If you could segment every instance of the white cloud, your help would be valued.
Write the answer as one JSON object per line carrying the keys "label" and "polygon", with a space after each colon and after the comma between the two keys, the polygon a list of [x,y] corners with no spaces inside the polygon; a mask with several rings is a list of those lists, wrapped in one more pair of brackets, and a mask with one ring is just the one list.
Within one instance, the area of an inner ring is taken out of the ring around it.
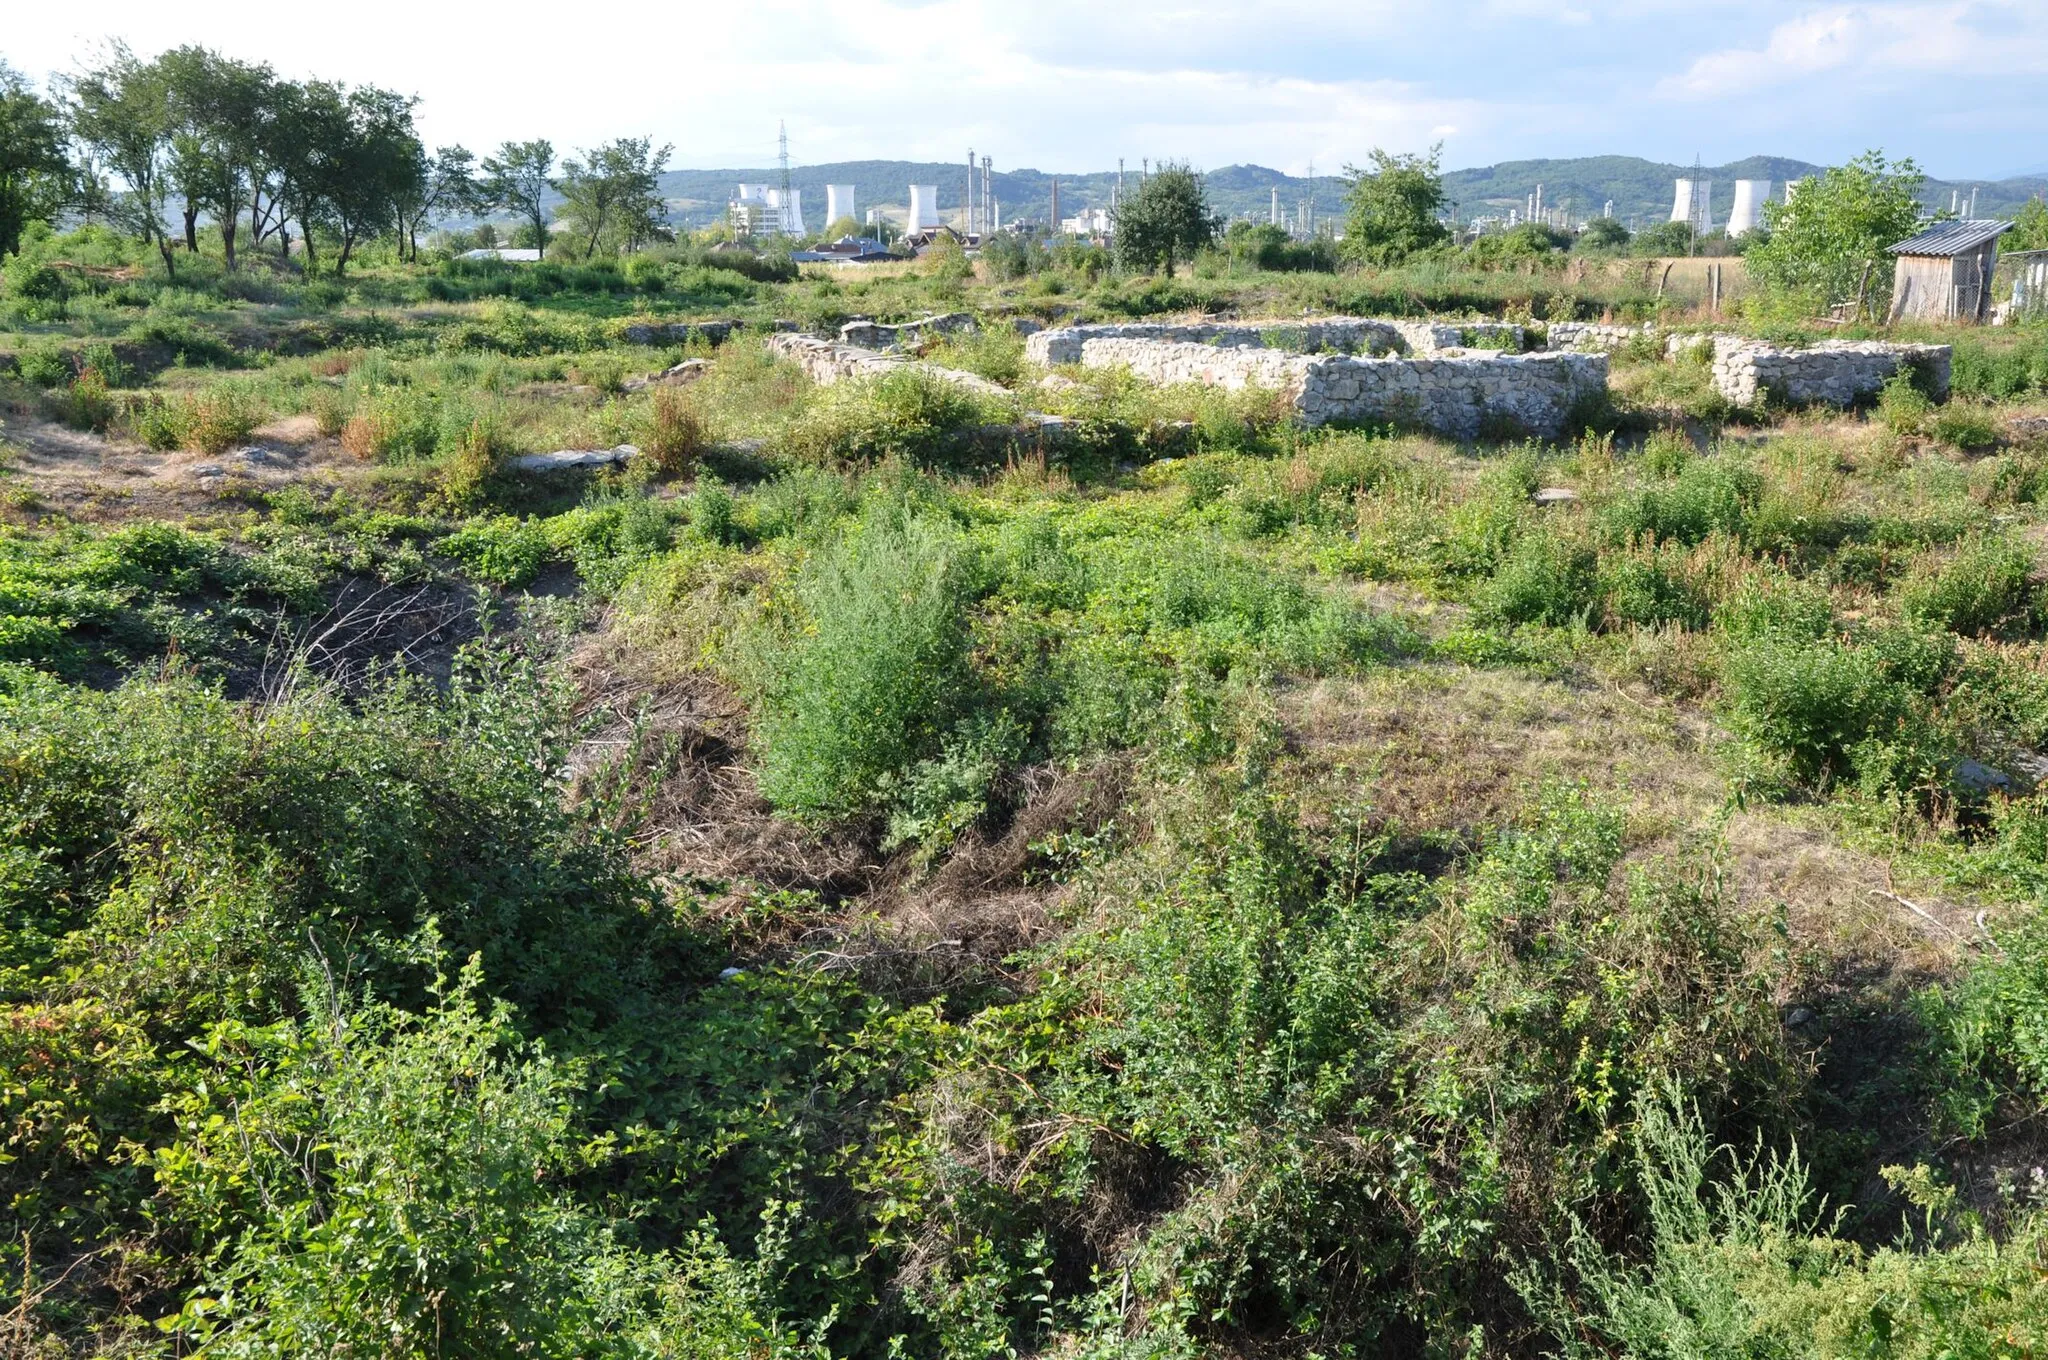
{"label": "white cloud", "polygon": [[1657,94],[1676,99],[1719,99],[1832,75],[1855,89],[1875,85],[1890,87],[1933,76],[1976,77],[2048,70],[2048,14],[2034,6],[2006,3],[1856,4],[1813,10],[1774,27],[1762,48],[1727,48],[1699,58],[1687,70],[1658,82]]}
{"label": "white cloud", "polygon": [[[102,36],[125,35],[142,54],[189,41],[272,62],[281,72],[380,84],[422,96],[420,123],[427,140],[481,146],[541,135],[566,148],[643,132],[676,143],[676,165],[758,167],[771,163],[783,118],[798,162],[875,158],[962,160],[970,143],[1003,166],[1082,171],[1147,156],[1332,169],[1378,145],[1412,150],[1446,138],[1449,164],[1614,151],[1674,160],[1765,151],[1824,160],[1878,141],[1935,163],[1937,120],[1964,108],[1999,110],[1971,151],[2001,164],[2039,161],[2027,129],[2042,123],[2048,94],[2008,74],[2048,70],[2048,0],[1512,0],[1418,6],[1411,0],[1025,0],[744,0],[736,5],[617,0],[586,20],[556,0],[506,0],[485,10],[401,0],[355,0],[345,23],[322,11],[288,7],[251,26],[238,11],[107,0],[87,9],[15,3],[0,28],[0,54],[35,75],[70,67]],[[1710,129],[1693,105],[1733,95]]]}

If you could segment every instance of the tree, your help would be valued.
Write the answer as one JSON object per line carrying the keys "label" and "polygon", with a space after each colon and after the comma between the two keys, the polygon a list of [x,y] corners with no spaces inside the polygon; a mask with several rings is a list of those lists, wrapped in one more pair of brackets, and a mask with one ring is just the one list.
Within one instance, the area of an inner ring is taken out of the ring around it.
{"label": "tree", "polygon": [[22,76],[0,60],[0,259],[19,250],[23,230],[29,221],[49,217],[63,203],[71,176],[59,110],[51,103],[37,95]]}
{"label": "tree", "polygon": [[483,161],[485,199],[490,205],[502,207],[523,218],[532,231],[538,247],[544,256],[547,236],[544,201],[547,194],[559,186],[551,177],[555,156],[552,144],[543,139],[522,143],[509,141],[502,144],[498,154]]}
{"label": "tree", "polygon": [[1578,248],[1591,249],[1616,249],[1627,246],[1631,239],[1631,233],[1619,219],[1608,217],[1601,217],[1590,220],[1581,232],[1576,243]]}
{"label": "tree", "polygon": [[163,220],[172,176],[169,168],[175,119],[163,70],[156,63],[143,64],[122,44],[115,43],[105,63],[70,80],[73,131],[126,186],[111,204],[113,220],[159,250],[168,274],[176,276],[174,245]]}
{"label": "tree", "polygon": [[1644,257],[1659,257],[1689,255],[1696,244],[1691,224],[1684,221],[1667,221],[1654,224],[1634,234],[1632,241],[1633,254]]}
{"label": "tree", "polygon": [[[397,222],[397,204],[420,193],[418,177],[424,156],[414,129],[412,113],[416,100],[374,87],[353,89],[317,82],[307,86],[301,126],[304,161],[298,176],[301,226],[323,225],[340,237],[335,275],[344,273],[354,249],[366,237]],[[310,265],[312,235],[306,235]]]}
{"label": "tree", "polygon": [[2048,203],[2038,196],[2024,204],[2015,216],[2015,227],[2003,242],[2004,248],[2013,251],[2048,250]]}
{"label": "tree", "polygon": [[666,204],[659,193],[658,180],[673,149],[670,144],[654,149],[650,138],[621,138],[584,153],[582,160],[565,160],[560,187],[566,201],[560,215],[583,237],[582,251],[586,256],[595,251],[601,239],[610,240],[622,249],[634,249],[668,234]]}
{"label": "tree", "polygon": [[1200,249],[1213,243],[1221,227],[1220,219],[1211,213],[1201,180],[1186,163],[1165,162],[1139,186],[1138,191],[1116,209],[1113,226],[1119,266],[1139,272],[1159,268],[1172,278],[1177,260],[1191,260]]}
{"label": "tree", "polygon": [[1847,303],[1859,313],[1866,311],[1874,283],[1892,275],[1887,248],[1920,230],[1923,176],[1913,159],[1890,160],[1877,149],[1789,188],[1787,202],[1766,204],[1764,216],[1770,238],[1746,252],[1749,276],[1767,292],[1815,310]]}
{"label": "tree", "polygon": [[479,212],[488,206],[475,173],[475,156],[460,145],[440,148],[428,157],[421,146],[415,172],[407,177],[395,204],[403,250],[408,259],[417,260],[417,235],[437,217],[456,212]]}
{"label": "tree", "polygon": [[188,252],[198,253],[197,220],[203,211],[220,227],[227,267],[236,268],[235,241],[247,163],[245,148],[254,138],[268,84],[268,70],[247,66],[200,47],[186,46],[163,54],[155,64],[165,84],[172,129],[168,171],[173,188],[183,199],[184,240]]}
{"label": "tree", "polygon": [[1342,248],[1348,258],[1382,266],[1398,263],[1416,253],[1449,241],[1450,231],[1437,217],[1445,199],[1440,169],[1441,143],[1425,154],[1391,154],[1377,147],[1370,154],[1370,171],[1347,165],[1346,232]]}

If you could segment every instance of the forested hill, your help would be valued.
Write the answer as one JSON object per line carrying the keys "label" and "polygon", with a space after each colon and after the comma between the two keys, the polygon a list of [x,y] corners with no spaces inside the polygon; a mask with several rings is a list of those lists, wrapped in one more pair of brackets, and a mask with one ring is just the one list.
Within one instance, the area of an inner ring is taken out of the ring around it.
{"label": "forested hill", "polygon": [[[1671,208],[1674,178],[1692,173],[1692,167],[1621,156],[1517,161],[1447,172],[1444,185],[1464,216],[1517,205],[1540,183],[1548,204],[1598,211],[1610,199],[1619,217],[1661,221]],[[903,211],[911,182],[938,185],[942,211],[952,214],[962,202],[967,173],[963,159],[951,164],[877,160],[810,165],[791,169],[791,186],[801,189],[812,228],[821,227],[827,183],[853,183],[860,211],[877,206]],[[1231,165],[1207,171],[1205,178],[1213,205],[1226,216],[1266,216],[1275,187],[1286,210],[1312,195],[1322,213],[1338,209],[1343,187],[1336,168],[1312,181],[1256,165]],[[671,170],[660,181],[678,222],[700,226],[719,216],[738,182],[780,183],[778,169]],[[1991,182],[1930,180],[1925,194],[1930,205],[1946,207],[1952,190],[1979,189],[1979,215],[2009,214],[2031,197],[2048,191],[2048,175]],[[1819,165],[1781,157],[1755,156],[1724,165],[1703,167],[1699,173],[1715,182],[1714,212],[1724,219],[1732,201],[1732,181],[1742,178],[1784,181],[1819,172]],[[996,197],[1005,221],[1048,216],[1054,172],[1022,169],[995,172]],[[1058,173],[1063,216],[1083,207],[1107,207],[1117,174],[1113,169],[1079,174]],[[1125,169],[1134,180],[1141,167],[1132,159]]]}

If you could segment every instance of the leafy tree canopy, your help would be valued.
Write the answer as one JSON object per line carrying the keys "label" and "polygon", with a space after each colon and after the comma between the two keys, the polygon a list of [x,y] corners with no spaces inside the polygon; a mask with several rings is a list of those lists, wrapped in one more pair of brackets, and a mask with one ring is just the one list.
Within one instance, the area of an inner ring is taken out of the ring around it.
{"label": "leafy tree canopy", "polygon": [[1440,143],[1425,154],[1391,154],[1377,147],[1370,153],[1371,169],[1347,167],[1346,232],[1342,248],[1348,258],[1377,265],[1391,265],[1451,239],[1449,230],[1437,217],[1445,201],[1440,165]]}
{"label": "leafy tree canopy", "polygon": [[38,95],[20,74],[0,60],[0,258],[19,251],[23,229],[30,220],[47,217],[62,203],[70,171],[59,114],[52,104]]}
{"label": "leafy tree canopy", "polygon": [[1118,209],[1115,216],[1116,246],[1120,267],[1145,273],[1158,268],[1171,278],[1177,262],[1191,261],[1198,251],[1214,242],[1222,224],[1211,211],[1200,179],[1187,163],[1165,162]]}
{"label": "leafy tree canopy", "polygon": [[1749,275],[1766,291],[1817,310],[1848,302],[1863,311],[1873,290],[1890,277],[1888,247],[1914,234],[1920,228],[1922,173],[1912,158],[1891,159],[1874,149],[1841,166],[1798,183],[1785,202],[1765,205],[1765,223],[1771,238],[1746,252]]}

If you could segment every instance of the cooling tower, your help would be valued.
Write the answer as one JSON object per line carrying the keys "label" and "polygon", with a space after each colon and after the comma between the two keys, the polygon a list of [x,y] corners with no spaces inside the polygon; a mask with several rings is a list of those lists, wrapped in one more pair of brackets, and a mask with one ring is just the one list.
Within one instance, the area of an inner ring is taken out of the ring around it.
{"label": "cooling tower", "polygon": [[766,186],[755,184],[742,183],[737,186],[738,190],[736,200],[740,202],[766,202],[769,198],[769,192]]}
{"label": "cooling tower", "polygon": [[802,236],[807,233],[803,215],[801,190],[792,188],[784,193],[779,193],[775,196],[780,200],[782,229],[787,235]]}
{"label": "cooling tower", "polygon": [[1669,221],[1691,223],[1696,213],[1702,216],[1710,216],[1711,181],[1680,179],[1676,181],[1674,205]]}
{"label": "cooling tower", "polygon": [[828,229],[834,224],[846,219],[857,220],[854,199],[854,185],[831,184],[826,186],[827,202],[826,225]]}
{"label": "cooling tower", "polygon": [[1733,206],[1727,228],[1728,236],[1735,237],[1760,229],[1763,224],[1763,207],[1770,197],[1773,182],[1769,180],[1745,180],[1735,181]]}
{"label": "cooling tower", "polygon": [[940,225],[938,213],[938,187],[934,185],[910,185],[911,202],[906,230],[911,233],[934,229]]}

